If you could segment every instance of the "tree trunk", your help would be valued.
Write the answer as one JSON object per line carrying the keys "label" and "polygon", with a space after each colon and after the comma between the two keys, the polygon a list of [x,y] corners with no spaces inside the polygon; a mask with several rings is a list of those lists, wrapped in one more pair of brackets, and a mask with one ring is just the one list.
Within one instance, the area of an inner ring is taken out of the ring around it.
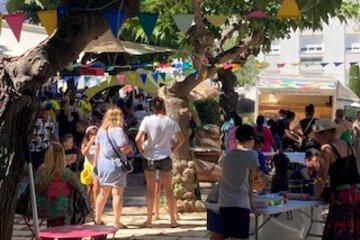
{"label": "tree trunk", "polygon": [[[19,57],[7,57],[0,59],[0,172],[0,240],[5,239],[11,239],[12,229],[15,211],[17,188],[18,182],[24,171],[24,165],[28,155],[28,144],[33,125],[36,118],[39,107],[38,101],[36,97],[36,93],[48,79],[64,68],[68,64],[76,59],[89,42],[103,34],[109,28],[100,11],[74,11],[70,8],[68,14],[60,24],[54,34],[36,47]],[[126,0],[123,7],[128,16],[132,16],[139,9],[139,1]]]}
{"label": "tree trunk", "polygon": [[238,99],[239,97],[237,93],[235,92],[236,78],[235,74],[233,73],[231,69],[226,70],[222,69],[218,69],[218,79],[215,81],[221,82],[222,86],[222,90],[223,92],[220,97],[220,105],[224,110],[227,116],[230,117],[232,112],[236,112],[238,103]]}

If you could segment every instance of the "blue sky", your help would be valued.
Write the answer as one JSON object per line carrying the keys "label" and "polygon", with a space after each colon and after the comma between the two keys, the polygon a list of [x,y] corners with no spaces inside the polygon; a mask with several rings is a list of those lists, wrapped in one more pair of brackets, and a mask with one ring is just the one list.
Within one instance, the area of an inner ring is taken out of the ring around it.
{"label": "blue sky", "polygon": [[0,13],[4,14],[4,13],[8,12],[6,10],[6,6],[5,8],[7,0],[0,0]]}

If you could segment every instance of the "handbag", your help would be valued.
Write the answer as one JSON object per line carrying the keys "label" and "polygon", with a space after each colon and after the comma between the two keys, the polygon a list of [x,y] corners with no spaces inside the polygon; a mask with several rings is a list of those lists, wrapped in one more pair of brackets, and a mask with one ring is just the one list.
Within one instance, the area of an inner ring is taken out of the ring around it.
{"label": "handbag", "polygon": [[131,173],[134,169],[132,163],[132,161],[124,161],[121,155],[118,151],[114,144],[113,143],[107,131],[107,136],[111,145],[113,149],[116,153],[121,164],[120,165],[120,166],[124,173]]}

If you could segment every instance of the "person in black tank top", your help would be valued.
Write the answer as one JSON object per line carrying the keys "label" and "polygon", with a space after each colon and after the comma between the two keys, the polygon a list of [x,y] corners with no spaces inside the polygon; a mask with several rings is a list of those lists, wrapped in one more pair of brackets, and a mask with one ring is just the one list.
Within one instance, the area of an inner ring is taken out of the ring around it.
{"label": "person in black tank top", "polygon": [[330,180],[330,189],[329,212],[324,229],[323,240],[360,239],[360,175],[356,165],[356,158],[353,150],[350,145],[342,140],[338,139],[337,124],[329,119],[320,119],[314,126],[315,139],[322,145],[321,150],[321,156],[320,173],[316,183],[315,196],[319,197],[324,188],[328,180]]}

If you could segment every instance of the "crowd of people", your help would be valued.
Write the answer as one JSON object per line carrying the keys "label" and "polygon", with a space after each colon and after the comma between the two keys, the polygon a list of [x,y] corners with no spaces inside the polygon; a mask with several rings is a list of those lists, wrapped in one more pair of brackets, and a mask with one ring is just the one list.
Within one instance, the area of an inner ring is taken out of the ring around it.
{"label": "crowd of people", "polygon": [[138,172],[144,170],[146,181],[146,201],[148,216],[142,227],[152,227],[154,206],[156,210],[156,218],[159,217],[158,197],[162,191],[165,195],[171,220],[170,227],[177,227],[177,208],[172,186],[172,153],[182,145],[184,140],[177,122],[166,116],[164,101],[160,98],[145,97],[144,93],[128,94],[125,98],[121,98],[116,94],[107,96],[104,102],[88,102],[79,92],[75,95],[55,96],[48,92],[38,94],[42,101],[41,108],[37,118],[31,139],[31,157],[35,173],[35,185],[37,193],[37,201],[40,217],[46,218],[48,227],[59,226],[69,224],[82,224],[90,217],[98,225],[104,224],[102,218],[107,199],[111,194],[114,220],[114,226],[120,229],[126,228],[121,219],[124,190],[126,186],[128,172]]}
{"label": "crowd of people", "polygon": [[[164,101],[158,97],[151,99],[140,93],[136,95],[129,94],[124,98],[114,95],[108,95],[104,102],[88,102],[80,93],[73,96],[54,96],[48,92],[39,96],[42,100],[42,106],[35,124],[31,141],[30,152],[36,174],[35,181],[40,215],[46,218],[48,227],[83,223],[88,215],[94,212],[94,222],[99,225],[104,224],[102,218],[105,205],[111,194],[114,220],[113,225],[120,229],[126,228],[121,219],[124,192],[127,182],[127,174],[132,171],[144,171],[146,182],[146,196],[147,218],[141,227],[152,227],[153,219],[158,217],[158,203],[159,193],[163,191],[167,201],[171,227],[177,227],[177,209],[172,187],[172,153],[180,147],[185,140],[176,121],[166,116]],[[357,111],[356,119],[352,122],[345,118],[344,110],[338,109],[334,120],[315,118],[315,106],[311,104],[305,107],[305,118],[294,124],[296,114],[290,110],[280,110],[276,118],[267,120],[265,116],[258,116],[254,125],[247,125],[239,115],[233,113],[229,121],[224,122],[222,127],[224,152],[221,161],[222,174],[220,183],[209,199],[218,204],[219,209],[208,209],[208,228],[212,233],[212,239],[224,239],[228,238],[245,239],[249,238],[250,215],[251,209],[255,208],[254,192],[260,193],[270,180],[271,185],[267,187],[273,193],[289,191],[289,181],[310,181],[315,187],[307,192],[315,198],[321,198],[329,202],[330,206],[323,239],[356,239],[360,237],[360,194],[359,190],[360,178],[357,166],[360,156],[360,110]],[[292,151],[305,152],[305,164],[291,168],[288,157],[283,153]]]}
{"label": "crowd of people", "polygon": [[[256,183],[261,175],[268,175],[267,179],[271,181],[268,188],[272,193],[288,193],[299,187],[293,184],[300,181],[301,194],[287,195],[302,199],[306,196],[310,199],[319,199],[329,204],[329,211],[323,233],[323,239],[360,239],[360,157],[359,153],[360,149],[360,110],[357,111],[356,117],[353,122],[345,118],[345,113],[343,109],[337,109],[335,120],[315,118],[315,108],[313,104],[309,104],[305,109],[305,118],[294,124],[295,113],[289,110],[280,110],[276,119],[270,119],[266,120],[264,116],[259,115],[254,126],[243,124],[241,117],[236,114],[222,126],[224,152],[221,162],[222,174],[220,182],[206,201],[217,204],[208,206],[207,229],[212,232],[211,239],[249,239],[250,214],[251,210],[257,207],[254,200],[254,192],[261,193],[266,184],[260,186]],[[291,165],[286,153],[295,151],[305,152],[305,160],[304,164]]]}

